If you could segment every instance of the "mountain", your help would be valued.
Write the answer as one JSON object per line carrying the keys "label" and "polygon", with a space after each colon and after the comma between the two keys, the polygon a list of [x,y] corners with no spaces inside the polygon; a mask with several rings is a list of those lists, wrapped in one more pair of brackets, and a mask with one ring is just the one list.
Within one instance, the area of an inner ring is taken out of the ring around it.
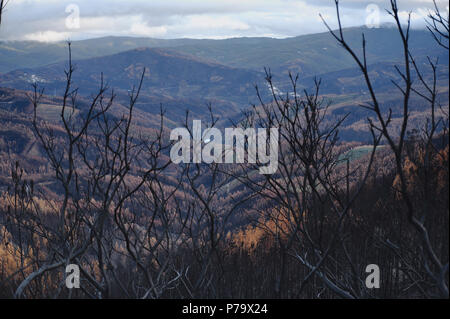
{"label": "mountain", "polygon": [[[351,68],[356,65],[348,54],[335,40],[329,32],[282,39],[260,38],[240,38],[206,42],[202,44],[187,44],[173,49],[177,51],[216,61],[225,65],[242,68],[247,68],[260,71],[265,67],[270,67],[275,75],[286,75],[290,70],[294,73],[299,73],[303,76],[311,76]],[[369,63],[388,62],[400,62],[403,54],[399,33],[395,28],[387,27],[370,29],[365,27],[344,29],[344,35],[348,43],[354,48],[357,53],[362,54],[362,34],[364,33],[367,43],[367,55]],[[440,48],[427,30],[411,30],[410,51],[417,57],[425,57],[431,53],[440,57],[442,62],[448,59],[448,53]]]}
{"label": "mountain", "polygon": [[[263,74],[255,71],[229,67],[165,49],[140,48],[108,56],[75,61],[73,62],[76,69],[73,78],[75,85],[80,88],[80,94],[87,95],[92,94],[99,85],[102,75],[110,87],[124,91],[129,90],[138,83],[144,69],[146,69],[143,86],[143,94],[150,93],[154,95],[175,98],[193,98],[207,100],[224,100],[235,103],[246,105],[255,97],[254,85],[264,79]],[[64,88],[65,82],[64,69],[68,67],[63,61],[46,66],[32,69],[20,69],[0,76],[1,86],[25,90],[30,89],[30,83],[37,82],[49,92],[60,91]]]}
{"label": "mountain", "polygon": [[[353,67],[354,63],[328,32],[306,35],[284,39],[264,38],[239,38],[220,40],[175,39],[169,40],[146,38],[120,37],[110,37],[72,42],[74,59],[85,59],[109,55],[142,47],[155,48],[169,48],[180,53],[195,56],[231,67],[262,71],[264,67],[270,67],[275,74],[285,74],[289,71],[300,72],[306,77]],[[49,64],[67,59],[66,43],[13,42],[0,42],[0,73],[6,73],[16,69],[41,67]],[[386,27],[370,29],[363,27],[345,29],[344,34],[348,43],[360,51],[363,32],[366,36],[367,44],[367,54],[371,63],[384,62],[397,62],[401,59],[402,53],[398,32],[394,28]],[[445,53],[441,51],[427,30],[412,30],[410,46],[415,56],[424,56],[435,51],[445,59]]]}
{"label": "mountain", "polygon": [[[136,110],[136,131],[149,135],[159,124],[160,106],[165,110],[167,129],[179,126],[184,122],[187,109],[193,119],[209,120],[207,103],[211,101],[214,114],[219,120],[218,127],[229,126],[228,120],[239,121],[242,111],[251,103],[257,103],[254,83],[260,86],[264,101],[270,102],[264,79],[263,66],[271,67],[274,83],[281,94],[289,93],[290,87],[287,75],[289,71],[300,72],[298,87],[299,91],[312,89],[315,77],[320,78],[322,82],[320,93],[325,100],[330,102],[330,120],[347,116],[340,131],[341,140],[365,142],[370,141],[366,120],[371,113],[358,105],[370,102],[361,73],[354,63],[328,32],[285,39],[257,38],[242,38],[222,40],[198,40],[188,39],[166,40],[141,38],[112,37],[73,42],[72,47],[75,69],[73,80],[80,93],[76,113],[82,115],[89,102],[89,96],[97,90],[102,74],[109,87],[114,89],[118,95],[111,114],[118,118],[126,111],[129,90],[138,83],[142,72],[146,68],[143,86]],[[26,92],[35,81],[46,93],[38,110],[39,117],[54,124],[57,130],[62,101],[60,96],[65,84],[64,70],[67,66],[67,47],[65,43],[5,42],[0,44],[0,80],[0,151],[9,156],[14,155],[26,159],[25,165],[31,169],[42,164],[43,152],[36,146],[31,127],[32,106]],[[392,130],[397,129],[401,115],[401,94],[390,80],[402,81],[393,66],[401,65],[402,53],[396,30],[390,28],[370,29],[362,28],[345,29],[345,38],[361,55],[361,33],[366,35],[370,75],[383,110],[392,109]],[[426,63],[426,56],[438,57],[440,61],[437,71],[439,93],[437,97],[444,110],[448,105],[448,52],[438,47],[427,31],[411,30],[411,49],[427,81],[432,81],[430,70]],[[413,93],[410,104],[410,120],[412,127],[421,127],[429,113],[422,99]]]}
{"label": "mountain", "polygon": [[[156,123],[161,104],[166,111],[169,127],[183,122],[187,110],[199,120],[208,117],[207,103],[211,102],[216,115],[224,125],[227,119],[239,120],[240,112],[251,103],[258,103],[253,84],[258,84],[266,102],[271,101],[264,82],[263,66],[271,67],[274,83],[279,91],[285,93],[291,90],[287,72],[300,72],[298,90],[311,90],[315,77],[322,79],[321,93],[331,104],[330,110],[334,118],[349,114],[342,132],[343,139],[366,141],[367,135],[361,133],[362,128],[368,129],[364,123],[369,113],[358,105],[370,102],[362,75],[352,59],[336,42],[328,32],[285,39],[257,38],[241,38],[221,40],[202,40],[186,39],[166,40],[143,38],[112,37],[73,42],[72,46],[76,69],[74,76],[75,87],[80,88],[81,95],[88,96],[98,88],[102,72],[106,83],[118,93],[118,103],[126,106],[128,90],[138,82],[143,69],[147,69],[138,106],[149,119],[143,126]],[[367,42],[367,56],[373,85],[383,109],[392,109],[394,119],[401,115],[401,94],[390,80],[402,81],[395,69],[395,65],[402,65],[402,50],[398,32],[393,28],[386,26],[378,29],[352,28],[344,30],[344,35],[349,44],[361,55],[361,39],[364,32]],[[0,75],[0,86],[29,91],[31,82],[37,82],[46,89],[46,94],[60,94],[64,87],[67,49],[64,43],[46,44],[31,42],[0,43],[0,56],[15,52],[17,61],[24,61],[21,68]],[[439,59],[438,74],[439,100],[443,107],[448,106],[448,52],[437,45],[427,30],[411,30],[410,48],[428,83],[433,78],[426,60],[427,55]],[[423,100],[414,94],[411,98],[412,119],[421,121],[429,111],[424,108]],[[11,70],[15,65],[1,59],[0,64]],[[26,68],[24,66],[49,62],[50,58],[55,63]]]}
{"label": "mountain", "polygon": [[[32,68],[44,66],[52,63],[65,61],[67,58],[67,42],[45,43],[33,41],[14,41],[0,42],[0,73],[6,73],[19,68]],[[186,44],[192,40],[164,40],[148,38],[118,37],[106,37],[104,38],[92,39],[73,42],[73,58],[77,60],[110,55],[143,47],[153,48],[156,47],[169,47]]]}

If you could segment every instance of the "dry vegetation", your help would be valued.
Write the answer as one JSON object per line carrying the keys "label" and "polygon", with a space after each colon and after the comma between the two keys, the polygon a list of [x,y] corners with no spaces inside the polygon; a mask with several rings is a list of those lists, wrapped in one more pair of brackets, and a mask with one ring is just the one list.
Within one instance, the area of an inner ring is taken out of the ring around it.
{"label": "dry vegetation", "polygon": [[[411,82],[411,73],[421,73],[408,49],[408,30],[400,25],[396,1],[391,1],[392,11],[405,51],[405,63],[399,69],[403,82],[397,83],[404,105],[400,123],[392,123],[390,112],[382,112],[375,91],[366,107],[372,114],[365,123],[372,140],[370,145],[339,142],[339,134],[344,118],[329,118],[330,106],[321,96],[319,80],[313,92],[297,92],[297,77],[291,76],[293,95],[279,96],[272,82],[272,75],[267,71],[267,82],[272,91],[272,100],[267,102],[258,94],[260,102],[238,125],[280,128],[280,162],[277,174],[265,176],[253,173],[259,165],[247,164],[230,166],[198,164],[173,165],[167,155],[171,145],[166,143],[168,129],[163,111],[151,128],[139,125],[144,121],[135,108],[146,73],[145,69],[132,70],[141,74],[140,81],[130,94],[128,106],[116,103],[116,95],[101,82],[99,90],[92,100],[79,99],[72,85],[73,67],[69,58],[65,94],[54,104],[36,85],[29,95],[31,102],[19,111],[2,113],[0,147],[0,298],[377,298],[448,298],[449,264],[449,175],[448,110],[438,104],[438,86],[423,80],[418,88]],[[410,97],[414,94],[422,99],[428,110],[425,125],[417,127],[410,116]],[[331,33],[358,63],[370,92],[371,82],[365,57],[359,58],[348,45],[340,28]],[[382,288],[374,290],[365,287],[365,266],[376,263],[382,271]],[[81,289],[68,290],[65,286],[65,266],[76,263],[81,268]],[[436,10],[430,29],[443,22]],[[210,127],[218,122],[212,113]],[[445,43],[439,32],[435,38]],[[430,58],[430,68],[436,68]],[[392,127],[400,133],[393,135]]]}

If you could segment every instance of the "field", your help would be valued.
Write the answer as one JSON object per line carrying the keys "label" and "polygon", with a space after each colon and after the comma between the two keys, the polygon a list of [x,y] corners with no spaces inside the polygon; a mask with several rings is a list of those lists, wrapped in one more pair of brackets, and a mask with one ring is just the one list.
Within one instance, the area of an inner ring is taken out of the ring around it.
{"label": "field", "polygon": [[[43,119],[50,122],[54,123],[59,122],[62,109],[62,106],[57,105],[45,104],[40,104],[38,107],[37,112],[38,116]],[[71,108],[66,108],[65,112],[65,116],[66,118],[70,117],[72,111],[74,116],[78,116],[79,110],[74,110]]]}

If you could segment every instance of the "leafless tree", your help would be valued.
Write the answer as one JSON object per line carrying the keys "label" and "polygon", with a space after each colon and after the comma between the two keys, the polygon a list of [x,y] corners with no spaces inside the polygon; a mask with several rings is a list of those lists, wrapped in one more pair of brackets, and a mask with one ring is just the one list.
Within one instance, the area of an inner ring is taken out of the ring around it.
{"label": "leafless tree", "polygon": [[[372,128],[373,146],[367,166],[350,169],[337,150],[339,128],[346,117],[330,122],[328,111],[329,103],[320,97],[320,81],[316,81],[313,93],[297,91],[298,76],[290,76],[292,91],[280,96],[275,88],[270,71],[266,71],[266,79],[272,94],[272,102],[265,102],[257,88],[260,106],[254,106],[252,112],[247,114],[245,124],[254,127],[278,127],[280,132],[279,153],[279,168],[277,174],[261,176],[254,173],[260,163],[243,167],[241,174],[235,177],[272,206],[272,210],[263,205],[261,212],[260,227],[267,230],[278,243],[280,267],[274,289],[276,297],[281,297],[285,291],[284,286],[288,258],[294,258],[307,270],[299,288],[297,296],[301,296],[310,279],[317,276],[332,293],[344,298],[354,298],[362,296],[361,273],[350,258],[340,260],[332,259],[339,250],[345,257],[347,252],[345,223],[351,213],[353,204],[364,186],[371,170],[375,152],[380,140]],[[350,268],[350,275],[343,279],[330,265],[336,262],[343,273]],[[359,174],[357,186],[351,189],[349,179]],[[336,174],[337,170],[344,168],[343,174]],[[315,296],[322,294],[315,287]],[[353,285],[357,281],[357,288]]]}
{"label": "leafless tree", "polygon": [[[133,112],[142,87],[143,74],[138,86],[129,92],[129,105],[126,112],[120,116],[111,113],[117,95],[105,86],[102,75],[99,89],[86,108],[82,108],[78,102],[77,89],[73,89],[73,75],[75,68],[72,62],[71,46],[69,42],[69,60],[60,116],[61,130],[39,119],[39,105],[44,92],[34,85],[34,93],[30,97],[34,107],[33,123],[35,135],[48,159],[60,188],[63,192],[54,209],[53,216],[47,216],[28,193],[29,184],[21,184],[20,171],[16,168],[16,194],[24,186],[23,204],[19,212],[15,213],[19,234],[26,229],[28,237],[38,241],[29,244],[33,253],[27,255],[29,265],[21,264],[22,279],[15,292],[16,297],[40,295],[42,288],[31,287],[32,283],[40,277],[47,275],[47,290],[55,280],[58,289],[49,289],[53,297],[59,297],[63,290],[64,266],[74,263],[79,266],[85,284],[81,287],[82,295],[93,298],[107,298],[120,295],[135,298],[160,298],[166,289],[173,288],[183,272],[175,267],[174,252],[182,234],[185,222],[174,198],[180,184],[170,187],[162,186],[160,174],[170,165],[170,160],[163,158],[162,154],[168,146],[163,144],[164,115],[161,111],[161,127],[151,136],[140,136],[133,127]],[[21,260],[25,259],[25,249],[20,249]],[[41,246],[40,253],[36,255],[36,249]],[[32,267],[33,271],[24,271],[28,267]]]}
{"label": "leafless tree", "polygon": [[2,0],[0,0],[0,26],[2,21],[2,16],[4,9],[5,8],[8,1]]}
{"label": "leafless tree", "polygon": [[435,0],[433,0],[434,6],[434,10],[428,15],[428,19],[426,21],[428,30],[430,31],[437,43],[448,50],[449,48],[449,13],[447,10],[447,17],[442,13],[437,4]]}
{"label": "leafless tree", "polygon": [[[354,59],[362,73],[370,95],[370,103],[363,106],[373,114],[367,120],[372,139],[370,150],[363,160],[353,162],[340,150],[339,131],[346,117],[336,119],[330,116],[330,103],[320,95],[321,81],[316,80],[312,89],[298,90],[298,76],[290,75],[291,90],[284,95],[276,87],[270,70],[266,70],[266,80],[271,97],[268,103],[257,86],[258,103],[235,124],[236,128],[279,128],[279,149],[265,149],[279,152],[278,172],[271,175],[258,174],[263,161],[258,158],[241,165],[194,163],[172,165],[167,153],[170,143],[163,143],[167,138],[163,109],[160,114],[160,125],[150,134],[139,132],[134,124],[135,107],[142,88],[145,70],[125,102],[119,103],[117,94],[108,88],[102,76],[96,94],[82,104],[72,77],[77,68],[72,62],[72,49],[69,42],[69,58],[58,124],[47,123],[39,115],[44,90],[35,85],[30,98],[34,107],[32,122],[36,140],[49,162],[59,194],[51,196],[27,177],[19,162],[11,167],[12,183],[7,195],[8,209],[0,215],[0,223],[11,242],[7,251],[15,257],[17,271],[4,281],[15,298],[72,297],[103,298],[210,298],[244,296],[258,297],[255,291],[273,297],[346,298],[350,299],[377,297],[377,293],[365,287],[364,271],[370,259],[381,255],[388,276],[395,277],[391,295],[407,295],[410,290],[417,290],[420,297],[448,297],[448,253],[441,251],[449,244],[437,244],[446,236],[435,236],[428,220],[439,217],[442,209],[432,216],[436,184],[436,161],[444,159],[436,142],[437,137],[448,138],[448,118],[440,117],[438,110],[445,114],[439,99],[438,62],[428,57],[428,64],[419,63],[409,51],[410,25],[402,26],[396,1],[391,1],[391,14],[395,21],[403,46],[404,65],[396,68],[402,82],[392,82],[401,93],[403,109],[399,136],[392,134],[392,111],[385,112],[373,85],[366,56],[366,40],[362,38],[362,58],[348,45],[340,19],[339,4],[336,0],[339,31],[334,31],[325,23],[334,37]],[[407,217],[390,216],[385,222],[363,213],[372,202],[364,203],[368,192],[383,188],[377,184],[376,160],[382,141],[389,146],[383,149],[395,164],[395,181],[382,190],[396,197],[392,202],[379,194],[370,194],[383,209],[401,211]],[[242,221],[244,213],[248,215],[268,240],[258,243],[254,254],[245,255],[227,239],[236,229],[235,220]],[[430,115],[424,128],[417,133],[411,134],[409,118],[411,95],[419,96],[429,107]],[[444,20],[435,2],[435,12],[429,16],[429,29],[438,43],[448,50],[448,18]],[[64,266],[76,263],[81,269],[82,283],[80,290],[67,291],[64,284]],[[237,271],[257,273],[243,273],[239,287],[234,291],[224,291],[224,281],[233,281]],[[412,189],[406,162],[411,160],[420,171]],[[210,108],[210,129],[219,123]],[[193,138],[187,112],[185,126]],[[266,137],[266,148],[271,146],[270,132]],[[247,283],[248,277],[256,278],[262,282]],[[0,10],[7,1],[1,0]]]}
{"label": "leafless tree", "polygon": [[[346,41],[344,31],[341,23],[339,7],[339,1],[335,0],[338,22],[338,31],[333,31],[327,22],[323,20],[332,35],[353,58],[364,76],[365,82],[370,94],[371,102],[364,107],[373,112],[375,119],[371,123],[371,127],[382,135],[387,142],[395,158],[396,172],[399,181],[397,190],[400,195],[405,206],[407,220],[415,230],[421,241],[421,255],[415,257],[422,259],[422,266],[426,271],[431,285],[437,289],[441,297],[448,298],[448,286],[447,282],[448,270],[448,256],[446,261],[441,260],[431,242],[429,231],[425,223],[430,212],[426,209],[422,211],[418,209],[409,189],[405,169],[405,152],[410,112],[410,100],[413,92],[423,97],[430,104],[430,118],[427,122],[431,124],[426,131],[425,137],[426,150],[430,159],[438,123],[435,116],[437,90],[436,85],[436,64],[429,58],[429,63],[434,75],[432,83],[426,83],[410,51],[409,45],[410,35],[410,18],[405,27],[401,23],[397,1],[391,0],[389,14],[394,18],[403,47],[403,61],[402,69],[396,66],[396,70],[402,79],[402,83],[392,82],[402,95],[402,123],[398,138],[389,130],[392,119],[392,110],[384,115],[378,96],[375,91],[369,71],[368,61],[366,55],[366,42],[364,34],[362,40],[362,57],[359,57]],[[416,72],[425,93],[413,85],[413,72]],[[391,243],[387,244],[395,250],[399,246]],[[436,40],[441,43],[442,38]],[[420,282],[415,284],[422,286]]]}
{"label": "leafless tree", "polygon": [[[244,196],[234,196],[226,192],[227,186],[234,180],[229,171],[233,168],[221,166],[224,164],[214,163],[209,164],[187,163],[183,165],[183,172],[180,177],[183,182],[183,201],[186,213],[187,221],[184,233],[186,239],[180,246],[192,261],[189,264],[189,268],[181,279],[185,292],[181,296],[185,298],[211,297],[215,298],[219,297],[217,284],[224,272],[223,255],[226,251],[226,237],[233,219],[242,210],[242,206],[256,196],[253,194],[248,194]],[[218,119],[213,114],[211,105],[209,106],[210,121],[206,128],[215,128]],[[187,113],[184,125],[193,139],[194,136],[189,123],[189,113]]]}

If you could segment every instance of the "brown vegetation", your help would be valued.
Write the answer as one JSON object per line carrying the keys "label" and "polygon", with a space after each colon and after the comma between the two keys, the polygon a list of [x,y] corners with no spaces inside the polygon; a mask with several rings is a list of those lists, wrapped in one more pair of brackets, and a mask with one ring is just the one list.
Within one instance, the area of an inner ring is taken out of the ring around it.
{"label": "brown vegetation", "polygon": [[[145,68],[131,70],[140,74],[138,85],[130,91],[128,106],[117,105],[115,93],[106,86],[101,76],[97,94],[90,101],[79,98],[73,84],[74,69],[70,54],[64,94],[52,108],[52,117],[40,115],[48,99],[37,85],[29,96],[28,117],[7,113],[19,122],[15,129],[0,127],[0,172],[8,177],[0,197],[0,297],[31,298],[402,298],[448,298],[449,205],[448,110],[439,107],[437,82],[426,81],[408,48],[409,24],[405,30],[400,23],[396,1],[391,1],[392,13],[404,46],[404,66],[397,68],[403,82],[394,84],[402,95],[403,111],[398,135],[392,135],[391,112],[384,112],[372,87],[366,56],[360,58],[346,42],[342,26],[331,33],[355,60],[363,75],[371,97],[370,103],[364,107],[373,114],[366,121],[372,139],[366,155],[352,156],[359,143],[340,143],[339,132],[346,115],[338,119],[329,117],[329,104],[320,94],[320,81],[316,81],[314,92],[297,92],[297,77],[291,75],[292,95],[278,95],[269,70],[266,78],[273,99],[266,103],[257,89],[260,104],[245,114],[238,126],[277,127],[280,132],[280,156],[278,173],[271,175],[255,175],[259,163],[227,166],[216,164],[172,164],[168,156],[167,131],[164,110],[160,113],[158,126],[145,130],[135,124],[136,105],[146,73]],[[410,122],[410,95],[418,96],[429,107],[427,124],[418,131]],[[65,288],[65,266],[76,263],[81,269],[81,289]],[[365,267],[375,263],[381,268],[381,289],[369,289],[365,284]],[[436,77],[436,65],[430,58],[428,66]],[[421,82],[416,86],[410,78],[414,72]],[[219,122],[211,112],[210,127]],[[58,112],[58,122],[49,123],[54,117],[55,108]]]}

